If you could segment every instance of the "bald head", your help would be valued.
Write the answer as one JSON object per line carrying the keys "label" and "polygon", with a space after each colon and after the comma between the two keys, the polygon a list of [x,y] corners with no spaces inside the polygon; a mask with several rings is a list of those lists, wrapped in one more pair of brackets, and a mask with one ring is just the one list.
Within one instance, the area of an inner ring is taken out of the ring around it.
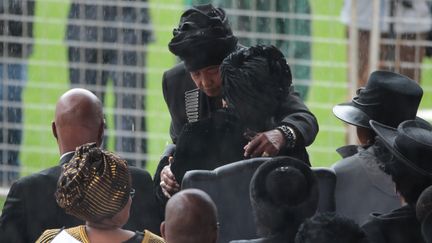
{"label": "bald head", "polygon": [[58,142],[61,154],[66,152],[75,150],[75,147],[91,142],[96,142],[99,146],[102,141],[103,130],[104,126],[103,111],[103,107],[101,102],[94,94],[87,90],[78,88],[69,90],[60,97],[57,103],[55,113],[55,119],[53,123],[53,132]]}
{"label": "bald head", "polygon": [[165,211],[165,220],[162,224],[161,229],[162,235],[167,243],[213,243],[217,241],[217,236],[218,232],[217,225],[217,212],[215,204],[209,196],[203,191],[196,189],[187,189],[179,192],[172,197],[167,203]]}

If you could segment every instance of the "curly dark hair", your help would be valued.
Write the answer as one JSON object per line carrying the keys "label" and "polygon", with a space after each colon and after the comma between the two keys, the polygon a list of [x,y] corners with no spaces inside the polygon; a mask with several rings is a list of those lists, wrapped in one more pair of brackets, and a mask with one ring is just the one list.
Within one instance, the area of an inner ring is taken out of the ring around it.
{"label": "curly dark hair", "polygon": [[386,173],[390,175],[392,179],[396,186],[396,189],[404,199],[406,203],[413,207],[415,207],[417,201],[422,191],[432,184],[432,177],[422,174],[418,173],[401,161],[388,150],[380,137],[376,137],[376,143],[375,143],[378,148],[377,158],[378,158],[380,168]]}
{"label": "curly dark hair", "polygon": [[258,45],[251,47],[242,49],[231,54],[225,58],[220,67],[223,84],[223,98],[227,101],[228,106],[236,110],[242,120],[247,120],[249,114],[259,114],[260,117],[269,117],[277,109],[289,92],[290,87],[292,83],[292,76],[290,68],[280,50],[273,46],[266,46]]}
{"label": "curly dark hair", "polygon": [[352,220],[338,215],[334,213],[320,213],[305,221],[300,227],[296,235],[295,243],[326,243],[330,242],[335,243],[366,243],[368,242],[367,238],[365,234],[357,224]]}

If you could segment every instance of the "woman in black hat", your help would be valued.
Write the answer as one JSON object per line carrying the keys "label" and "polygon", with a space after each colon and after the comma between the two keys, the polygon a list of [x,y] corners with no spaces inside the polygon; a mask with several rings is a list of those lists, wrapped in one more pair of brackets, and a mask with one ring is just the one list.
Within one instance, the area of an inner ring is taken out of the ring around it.
{"label": "woman in black hat", "polygon": [[298,228],[305,219],[314,215],[317,209],[318,201],[318,189],[317,180],[311,169],[303,161],[290,157],[277,157],[266,162],[261,165],[254,174],[250,183],[250,198],[257,227],[258,235],[262,238],[251,240],[230,241],[233,243],[251,242],[260,243],[278,243],[285,242],[289,243],[294,242],[296,232]]}
{"label": "woman in black hat", "polygon": [[432,185],[432,126],[425,121],[417,120],[409,120],[400,124],[397,129],[371,120],[371,126],[377,134],[380,143],[389,150],[391,155],[381,161],[385,171],[390,175],[396,186],[396,189],[403,203],[403,206],[388,213],[384,214],[373,214],[369,221],[362,226],[363,229],[372,243],[423,243],[420,224],[417,219],[415,210],[417,201],[423,190]]}
{"label": "woman in black hat", "polygon": [[[169,50],[183,61],[163,74],[163,87],[164,97],[170,112],[171,118],[170,134],[174,144],[177,144],[178,137],[185,124],[208,118],[213,112],[222,107],[222,80],[219,67],[223,59],[232,52],[240,48],[237,43],[237,39],[232,32],[223,9],[214,7],[210,4],[196,6],[185,11],[180,18],[179,26],[173,30],[173,37],[169,44]],[[247,146],[244,152],[247,157],[255,157],[263,155],[274,156],[287,145],[293,144],[290,139],[296,138],[296,145],[302,147],[310,145],[314,140],[318,131],[318,125],[315,117],[308,109],[296,93],[291,88],[285,91],[285,98],[281,107],[272,114],[275,119],[275,125],[252,139],[252,146]],[[170,170],[168,159],[173,153],[169,152],[162,158],[155,175],[155,181],[159,198],[163,198],[179,190],[179,186]],[[276,129],[277,126],[285,126],[285,134]],[[292,132],[296,133],[294,137],[283,136]]]}
{"label": "woman in black hat", "polygon": [[375,132],[371,129],[369,121],[374,120],[395,128],[404,120],[416,119],[416,113],[422,97],[423,92],[420,86],[414,81],[400,74],[384,71],[374,71],[370,76],[366,86],[358,90],[357,95],[349,102],[337,105],[332,109],[335,116],[345,122],[356,127],[359,141],[361,145],[350,145],[337,149],[343,158],[332,166],[336,173],[337,179],[335,190],[336,213],[352,219],[361,225],[368,219],[370,213],[375,212],[386,213],[400,206],[400,201],[394,190],[394,185],[390,177],[381,170],[378,164],[381,155],[388,153],[379,149],[375,142]]}

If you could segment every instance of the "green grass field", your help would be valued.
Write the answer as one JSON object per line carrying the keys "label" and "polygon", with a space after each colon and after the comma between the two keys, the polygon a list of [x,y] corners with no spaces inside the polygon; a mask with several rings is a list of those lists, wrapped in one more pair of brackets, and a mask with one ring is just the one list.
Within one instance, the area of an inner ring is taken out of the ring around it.
{"label": "green grass field", "polygon": [[[56,164],[58,160],[58,154],[56,142],[51,133],[50,125],[53,117],[54,105],[58,97],[68,89],[68,76],[66,50],[63,40],[66,20],[69,4],[68,0],[38,0],[36,5],[35,32],[36,40],[33,54],[30,59],[29,79],[24,94],[25,109],[24,138],[20,158],[23,164],[22,176]],[[336,19],[328,21],[325,17],[338,16],[342,5],[342,0],[311,0],[313,14],[321,17],[313,21],[313,82],[307,103],[311,110],[317,116],[320,126],[320,132],[314,144],[308,148],[313,166],[328,166],[339,159],[338,155],[334,152],[336,148],[343,145],[345,141],[345,129],[343,124],[332,115],[331,109],[334,104],[343,102],[347,99],[346,85],[347,69],[344,65],[346,61],[346,46],[338,40],[344,37],[344,26]],[[148,86],[147,105],[150,161],[147,168],[151,172],[153,172],[164,147],[170,140],[168,135],[169,117],[161,92],[161,78],[162,72],[174,64],[175,60],[174,56],[167,51],[167,44],[171,36],[172,29],[178,22],[183,4],[183,0],[150,0],[152,21],[156,31],[156,42],[149,45],[148,67]],[[432,92],[432,69],[423,71],[422,85],[426,92],[421,107],[432,109],[432,99],[428,98]],[[113,99],[110,95],[105,103],[109,126],[113,128],[111,120]],[[109,148],[113,148],[112,138],[109,142]],[[431,61],[427,59],[426,64],[431,65]],[[336,41],[330,41],[326,38],[331,38]]]}

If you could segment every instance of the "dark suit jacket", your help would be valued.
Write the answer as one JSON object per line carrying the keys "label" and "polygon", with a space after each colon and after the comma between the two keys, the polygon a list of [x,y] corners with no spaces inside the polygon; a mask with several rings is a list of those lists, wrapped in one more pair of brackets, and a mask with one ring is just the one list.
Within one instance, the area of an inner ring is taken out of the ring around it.
{"label": "dark suit jacket", "polygon": [[[57,186],[57,182],[61,172],[61,166],[59,165],[20,179],[13,184],[7,197],[0,220],[0,242],[11,242],[16,243],[33,242],[47,229],[66,227],[66,228],[82,224],[83,222],[65,213],[57,204],[54,195]],[[149,173],[144,170],[133,167],[129,167],[132,178],[132,186],[136,191],[131,208],[129,221],[123,228],[135,231],[141,231],[146,229],[159,234],[159,226],[161,221],[161,217],[157,208],[153,190],[153,185]],[[61,159],[60,164],[66,163],[73,156],[72,152]]]}
{"label": "dark suit jacket", "polygon": [[421,233],[420,223],[417,221],[415,211],[411,206],[407,205],[386,214],[372,214],[369,221],[362,226],[362,227],[370,243],[425,243]]}
{"label": "dark suit jacket", "polygon": [[[287,151],[281,151],[281,154],[294,156],[303,160],[309,163],[308,156],[305,147],[311,144],[314,140],[318,132],[318,124],[316,119],[296,93],[292,87],[285,96],[284,100],[279,109],[273,116],[276,123],[285,124],[291,127],[295,130],[298,137],[296,146],[293,150]],[[174,144],[176,144],[179,137],[185,124],[189,122],[186,110],[185,93],[197,88],[190,75],[185,68],[183,62],[181,62],[163,74],[163,95],[171,116],[170,135]],[[215,106],[215,99],[207,96],[203,92],[199,91],[198,106],[198,120],[200,120],[211,117],[210,114],[220,107]],[[163,194],[159,185],[160,179],[160,173],[164,166],[168,164],[168,157],[162,157],[155,174],[154,181],[157,195],[162,204],[162,209],[167,199]]]}

